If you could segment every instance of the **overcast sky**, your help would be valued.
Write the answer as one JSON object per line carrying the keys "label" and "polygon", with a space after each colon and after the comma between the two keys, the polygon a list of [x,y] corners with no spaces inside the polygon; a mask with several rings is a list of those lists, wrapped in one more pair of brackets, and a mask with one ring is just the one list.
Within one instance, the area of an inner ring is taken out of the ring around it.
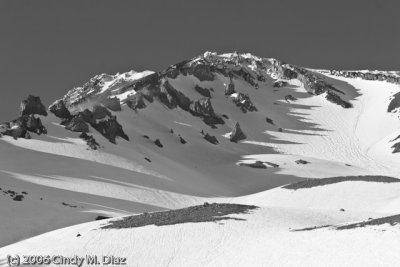
{"label": "overcast sky", "polygon": [[1,0],[0,5],[0,121],[10,120],[18,116],[19,102],[29,94],[40,96],[46,106],[66,93],[72,87],[81,85],[95,74],[123,72],[130,70],[160,70],[172,64],[197,55],[207,50],[222,52],[249,52],[262,57],[274,57],[290,63],[317,68],[366,69],[381,69],[400,70],[400,15],[400,1],[366,0],[331,1],[319,0],[312,1],[304,0],[239,1],[235,0],[158,0],[129,1],[107,0],[66,0],[62,1],[46,0],[25,1],[15,0]]}

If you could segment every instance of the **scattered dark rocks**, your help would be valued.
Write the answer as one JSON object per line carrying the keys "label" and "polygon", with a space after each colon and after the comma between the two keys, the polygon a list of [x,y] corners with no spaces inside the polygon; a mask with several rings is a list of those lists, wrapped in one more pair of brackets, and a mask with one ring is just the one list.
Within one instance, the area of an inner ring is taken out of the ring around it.
{"label": "scattered dark rocks", "polygon": [[204,88],[198,85],[196,85],[194,89],[200,94],[205,97],[210,98],[211,98],[211,96],[210,89]]}
{"label": "scattered dark rocks", "polygon": [[245,166],[249,167],[254,168],[266,169],[267,168],[263,162],[261,161],[257,161],[253,163],[242,163],[238,164],[241,166]]}
{"label": "scattered dark rocks", "polygon": [[21,104],[21,114],[24,115],[36,115],[34,114],[40,115],[47,116],[47,112],[45,107],[42,103],[40,99],[40,97],[29,95],[27,99],[22,101]]}
{"label": "scattered dark rocks", "polygon": [[282,188],[295,190],[299,189],[310,188],[331,184],[343,182],[354,181],[375,182],[388,183],[393,183],[400,182],[400,179],[392,178],[394,177],[380,176],[349,176],[345,177],[337,177],[317,179],[309,179],[288,185],[287,185]]}
{"label": "scattered dark rocks", "polygon": [[87,142],[88,147],[93,150],[97,150],[100,146],[92,135],[88,135],[86,132],[82,132],[79,137]]}
{"label": "scattered dark rocks", "polygon": [[299,159],[301,160],[296,160],[296,162],[295,160],[296,164],[301,164],[306,165],[304,164],[309,164],[310,162],[303,160]]}
{"label": "scattered dark rocks", "polygon": [[234,127],[233,131],[231,132],[230,139],[231,142],[238,142],[238,141],[246,139],[246,135],[245,135],[240,127],[239,123],[237,122]]}
{"label": "scattered dark rocks", "polygon": [[275,82],[274,82],[273,86],[274,88],[278,88],[285,87],[289,85],[288,82],[284,81],[277,81]]}
{"label": "scattered dark rocks", "polygon": [[159,139],[156,139],[154,142],[154,144],[161,148],[163,148],[163,145]]}
{"label": "scattered dark rocks", "polygon": [[185,223],[208,222],[216,222],[224,220],[245,220],[232,217],[228,217],[228,215],[241,214],[247,214],[251,211],[256,209],[259,207],[254,206],[234,204],[229,204],[205,203],[204,205],[194,206],[181,209],[157,212],[147,213],[126,217],[120,220],[111,221],[108,225],[101,227],[104,229],[119,229],[139,227],[150,225],[154,225],[159,226],[180,224]]}

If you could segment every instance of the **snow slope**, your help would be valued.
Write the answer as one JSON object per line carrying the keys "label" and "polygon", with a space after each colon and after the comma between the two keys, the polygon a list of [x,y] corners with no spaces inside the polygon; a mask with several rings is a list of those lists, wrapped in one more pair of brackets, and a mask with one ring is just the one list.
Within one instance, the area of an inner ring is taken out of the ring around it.
{"label": "snow slope", "polygon": [[[239,75],[231,77],[215,71],[213,81],[202,80],[190,73],[161,78],[193,101],[204,98],[194,87],[210,88],[212,106],[217,115],[224,118],[224,123],[211,128],[202,119],[180,108],[169,108],[157,99],[152,102],[145,100],[146,108],[131,110],[125,102],[140,91],[135,83],[153,72],[119,74],[114,76],[101,75],[90,82],[96,90],[83,86],[69,92],[63,99],[71,99],[71,110],[89,106],[105,97],[115,96],[121,101],[122,111],[112,111],[131,141],[117,139],[117,144],[112,144],[91,126],[90,133],[100,144],[100,150],[90,150],[79,134],[67,131],[53,114],[41,118],[48,131],[47,135],[35,135],[29,140],[0,137],[0,189],[28,192],[23,201],[16,202],[6,194],[0,194],[0,213],[9,215],[0,218],[0,255],[16,253],[79,255],[91,254],[127,256],[129,266],[182,265],[206,266],[236,265],[269,266],[317,266],[324,262],[334,265],[390,265],[400,259],[389,247],[396,247],[399,233],[398,227],[385,225],[339,231],[327,228],[298,232],[290,230],[325,225],[335,225],[400,214],[400,184],[357,181],[350,181],[291,191],[281,186],[311,178],[346,177],[361,175],[382,175],[400,178],[398,168],[399,154],[393,154],[390,141],[400,134],[400,121],[396,114],[386,112],[392,96],[400,91],[398,85],[382,82],[332,76],[323,70],[315,71],[316,75],[342,92],[340,96],[354,106],[346,109],[327,100],[326,93],[313,96],[299,79],[286,79],[284,87],[276,87],[275,82],[281,79],[275,69],[276,60],[259,58],[248,54],[207,54],[192,60],[190,64],[206,60],[216,60],[239,73],[244,70],[263,77],[256,86]],[[225,202],[255,205],[261,207],[247,215],[235,215],[246,220],[228,220],[217,223],[192,223],[158,227],[152,226],[120,230],[98,230],[106,221],[89,222],[100,216],[115,217],[138,213],[180,208],[205,202]],[[244,112],[233,101],[241,93],[246,94],[258,110]],[[229,135],[237,121],[246,136],[245,140],[235,143],[229,141]],[[211,144],[204,139],[202,132],[215,136],[220,144]],[[235,94],[224,95],[229,83],[234,83]],[[243,165],[260,161],[266,168],[253,168]],[[153,144],[158,138],[164,147]],[[7,263],[2,255],[0,265]],[[385,259],[375,257],[385,253]]]}

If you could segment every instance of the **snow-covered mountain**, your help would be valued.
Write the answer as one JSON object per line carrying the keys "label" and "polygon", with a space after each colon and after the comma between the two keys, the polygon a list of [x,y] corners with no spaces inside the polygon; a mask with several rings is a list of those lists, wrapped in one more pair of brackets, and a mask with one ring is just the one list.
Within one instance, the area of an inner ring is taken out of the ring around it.
{"label": "snow-covered mountain", "polygon": [[[0,213],[8,215],[0,217],[0,254],[54,254],[67,256],[93,254],[127,257],[128,266],[183,265],[213,266],[230,265],[319,266],[323,263],[355,265],[390,265],[400,260],[399,254],[394,252],[400,232],[395,215],[400,214],[400,173],[397,168],[400,158],[399,73],[392,71],[367,71],[317,70],[297,66],[274,59],[239,53],[220,54],[208,52],[171,66],[160,72],[130,72],[113,75],[102,74],[94,77],[82,86],[72,89],[46,108],[37,97],[31,96],[21,104],[21,117],[0,125],[0,189]],[[138,227],[122,229],[104,229],[100,228],[121,218],[89,222],[100,219],[146,213],[132,219],[147,222],[160,216],[164,222],[191,213],[184,208],[195,205],[202,218],[217,211],[225,214],[224,218],[214,214],[211,219],[188,223],[176,222],[161,226],[133,223]],[[238,204],[256,206],[238,214],[224,206],[204,204],[204,202]],[[8,260],[0,255],[0,266]],[[167,212],[173,209],[184,209],[171,213]],[[386,253],[384,259],[375,256]]]}

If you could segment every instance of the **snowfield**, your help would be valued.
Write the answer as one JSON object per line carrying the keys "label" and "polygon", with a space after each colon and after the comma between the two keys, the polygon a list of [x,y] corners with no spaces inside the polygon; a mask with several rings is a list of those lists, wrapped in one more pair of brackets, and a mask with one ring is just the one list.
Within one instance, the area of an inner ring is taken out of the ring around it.
{"label": "snowfield", "polygon": [[[195,100],[203,97],[194,87],[210,88],[211,102],[217,116],[224,117],[224,123],[212,128],[201,119],[180,108],[169,109],[159,101],[146,102],[146,108],[131,110],[125,101],[135,95],[134,82],[153,73],[149,71],[139,73],[133,72],[114,75],[102,75],[102,84],[95,97],[111,93],[122,102],[122,111],[112,111],[131,141],[119,138],[114,145],[92,127],[89,132],[101,146],[98,150],[89,149],[77,132],[67,131],[53,114],[40,118],[48,131],[47,135],[32,134],[32,139],[14,139],[8,135],[0,137],[0,252],[0,266],[7,266],[7,255],[45,255],[82,256],[89,255],[126,257],[128,266],[396,266],[400,261],[400,225],[385,223],[341,230],[335,227],[400,214],[400,188],[399,153],[392,153],[393,139],[400,134],[400,121],[396,113],[387,112],[387,108],[394,94],[400,92],[399,86],[391,83],[333,76],[322,70],[314,70],[327,82],[342,91],[341,97],[352,104],[353,108],[344,108],[327,100],[326,94],[314,95],[308,93],[303,83],[296,79],[286,80],[287,85],[275,88],[275,73],[270,73],[255,87],[242,79],[231,79],[219,73],[213,81],[201,80],[191,74],[167,78],[170,85]],[[132,214],[149,213],[200,205],[206,202],[254,205],[258,207],[247,214],[231,214],[216,222],[192,222],[158,226],[152,225],[123,229],[101,229],[108,223]],[[291,189],[284,186],[310,179],[329,179],[333,177],[346,178],[302,188]],[[232,101],[240,96],[239,92],[247,95],[258,111],[244,111]],[[237,121],[247,138],[234,144],[229,139]],[[367,175],[371,177],[388,176],[392,181],[354,178]],[[226,96],[226,87],[233,81],[236,92]],[[205,139],[206,133],[215,137],[219,143],[213,144]],[[254,62],[244,67],[255,72],[258,67]],[[254,59],[251,54],[242,54],[243,59],[250,61]],[[13,200],[15,194],[23,195],[22,201]],[[234,58],[234,54],[222,54],[220,58]],[[156,145],[158,139],[162,146]]]}

